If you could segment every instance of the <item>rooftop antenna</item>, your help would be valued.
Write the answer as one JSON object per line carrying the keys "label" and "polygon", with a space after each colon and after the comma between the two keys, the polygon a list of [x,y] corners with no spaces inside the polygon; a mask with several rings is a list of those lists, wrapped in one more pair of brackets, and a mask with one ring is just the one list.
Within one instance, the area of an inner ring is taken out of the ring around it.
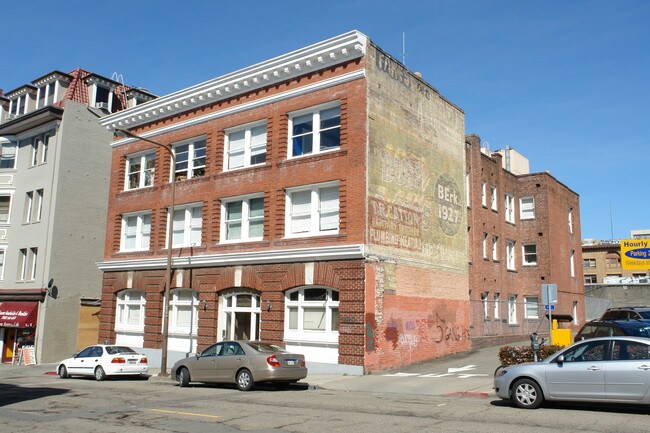
{"label": "rooftop antenna", "polygon": [[613,227],[613,221],[612,206],[611,199],[610,201],[610,239],[613,240],[614,240]]}
{"label": "rooftop antenna", "polygon": [[405,67],[406,65],[406,39],[405,32],[403,32],[402,37],[402,62]]}

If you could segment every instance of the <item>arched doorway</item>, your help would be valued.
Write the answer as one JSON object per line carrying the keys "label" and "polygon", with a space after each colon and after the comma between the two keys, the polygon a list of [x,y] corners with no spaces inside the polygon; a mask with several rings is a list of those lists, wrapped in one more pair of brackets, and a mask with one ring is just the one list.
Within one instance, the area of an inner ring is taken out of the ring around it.
{"label": "arched doorway", "polygon": [[234,290],[221,293],[219,299],[218,341],[227,340],[259,340],[261,311],[260,300],[260,294],[252,290]]}

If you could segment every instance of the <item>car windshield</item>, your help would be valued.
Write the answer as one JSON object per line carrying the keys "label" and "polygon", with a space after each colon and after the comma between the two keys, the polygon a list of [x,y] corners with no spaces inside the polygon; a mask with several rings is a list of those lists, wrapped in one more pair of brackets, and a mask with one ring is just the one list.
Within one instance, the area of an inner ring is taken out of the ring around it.
{"label": "car windshield", "polygon": [[108,354],[111,355],[129,353],[129,354],[136,353],[134,350],[128,347],[124,346],[107,346],[105,349]]}
{"label": "car windshield", "polygon": [[644,319],[650,319],[650,311],[638,311],[638,314]]}
{"label": "car windshield", "polygon": [[249,346],[258,352],[263,353],[270,353],[285,352],[285,350],[284,349],[280,347],[275,345],[257,342],[252,342],[248,344],[250,345]]}

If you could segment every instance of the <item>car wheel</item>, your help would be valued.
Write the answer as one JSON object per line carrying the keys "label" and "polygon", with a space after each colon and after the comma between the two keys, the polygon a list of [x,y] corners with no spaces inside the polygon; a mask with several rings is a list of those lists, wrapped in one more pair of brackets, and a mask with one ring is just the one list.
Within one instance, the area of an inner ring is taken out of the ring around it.
{"label": "car wheel", "polygon": [[181,368],[177,374],[177,381],[180,387],[187,387],[189,384],[190,379],[190,375],[188,369],[186,368]]}
{"label": "car wheel", "polygon": [[236,378],[236,382],[237,386],[240,391],[248,391],[253,388],[254,384],[252,375],[250,371],[246,369],[241,369],[237,374]]}
{"label": "car wheel", "polygon": [[69,378],[69,375],[65,366],[66,365],[61,365],[60,367],[59,365],[58,373],[60,377],[60,378],[64,379]]}
{"label": "car wheel", "polygon": [[541,405],[544,399],[541,389],[536,382],[530,379],[525,378],[517,381],[514,385],[512,391],[512,399],[518,407],[526,409],[536,409]]}
{"label": "car wheel", "polygon": [[101,366],[97,366],[95,370],[95,379],[98,381],[102,381],[106,379],[106,374],[104,370]]}

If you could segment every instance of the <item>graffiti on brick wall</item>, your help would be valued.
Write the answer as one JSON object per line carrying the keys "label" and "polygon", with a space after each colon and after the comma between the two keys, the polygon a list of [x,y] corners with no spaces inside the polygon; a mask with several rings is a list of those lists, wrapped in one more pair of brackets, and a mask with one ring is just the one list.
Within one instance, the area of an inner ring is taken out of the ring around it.
{"label": "graffiti on brick wall", "polygon": [[[392,318],[388,321],[383,333],[385,341],[389,343],[393,349],[401,348],[407,350],[414,350],[422,344],[430,343],[439,344],[449,344],[463,340],[469,340],[470,336],[469,329],[467,326],[454,323],[455,321],[442,317],[437,312],[435,315],[420,319],[403,321]],[[374,333],[374,326],[373,329],[373,347],[375,346]]]}
{"label": "graffiti on brick wall", "polygon": [[451,323],[441,317],[436,312],[435,317],[435,323],[434,342],[439,343],[466,340],[470,339],[470,333],[469,328]]}

